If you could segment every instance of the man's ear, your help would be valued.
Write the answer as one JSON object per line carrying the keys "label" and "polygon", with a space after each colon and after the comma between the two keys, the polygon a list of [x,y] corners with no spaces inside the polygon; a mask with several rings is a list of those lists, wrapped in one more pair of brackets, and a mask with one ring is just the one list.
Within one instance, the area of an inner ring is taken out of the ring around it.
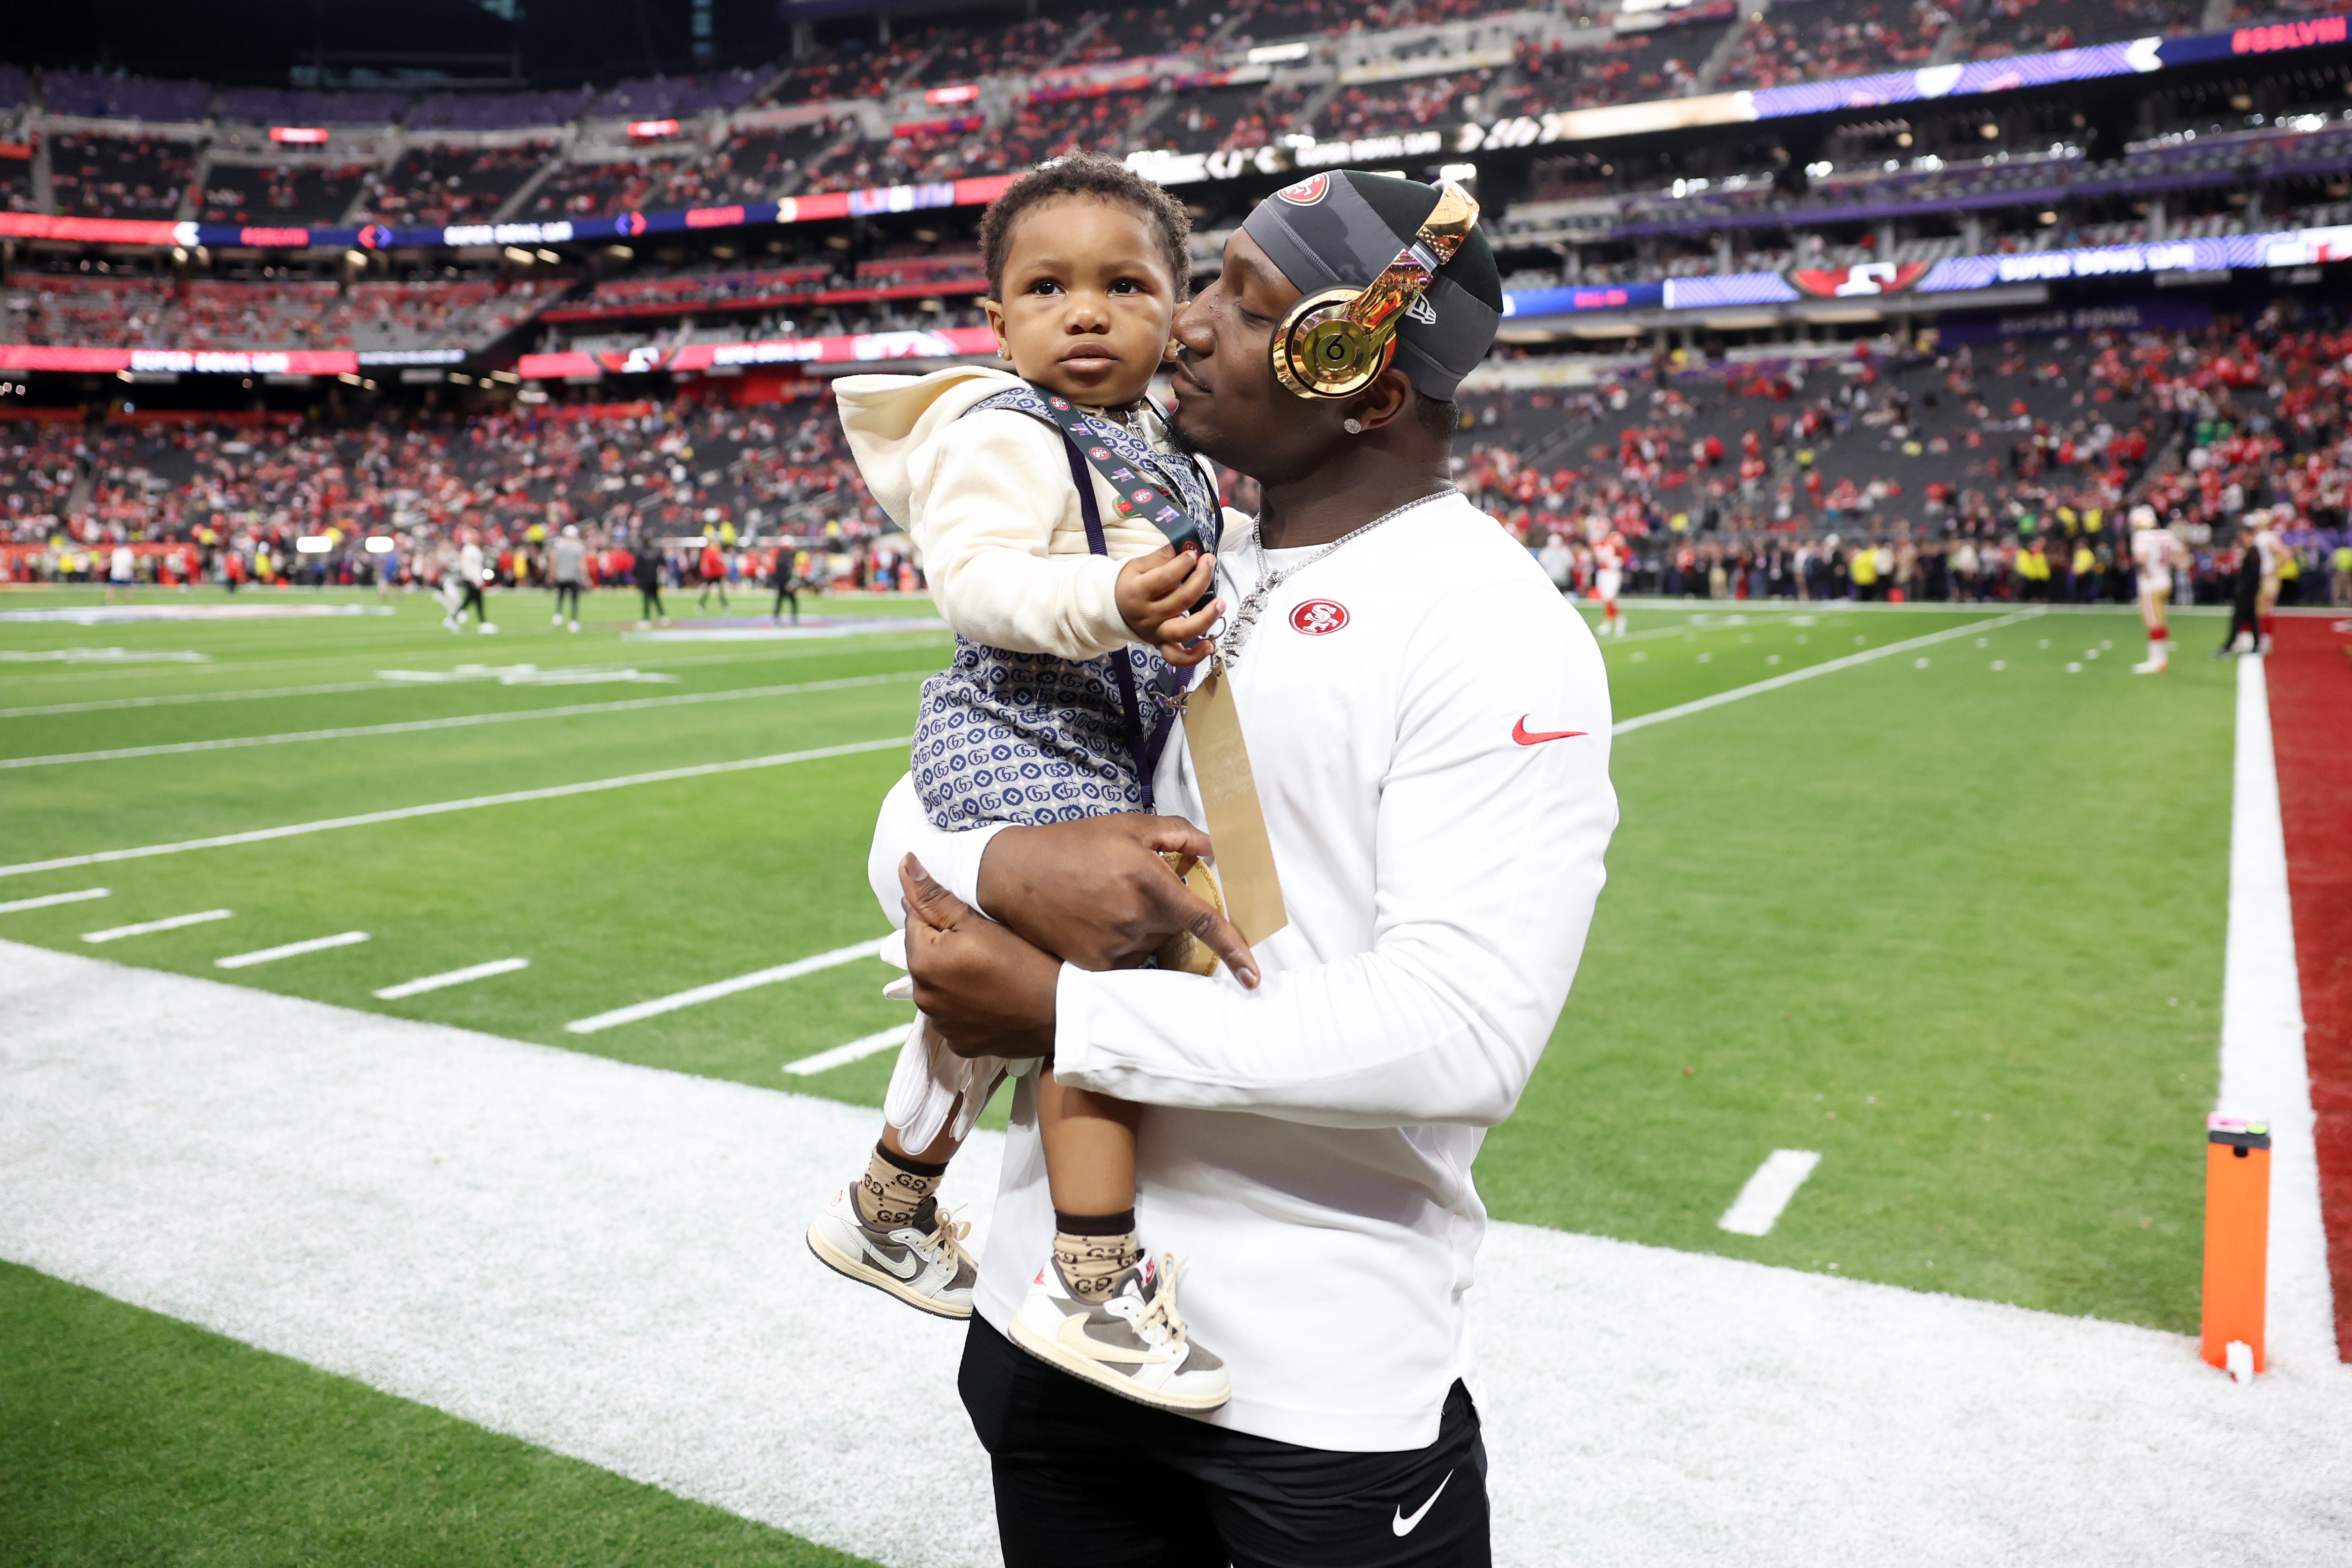
{"label": "man's ear", "polygon": [[1383,428],[1411,410],[1415,395],[1409,378],[1404,372],[1392,366],[1383,372],[1355,401],[1349,410],[1349,416],[1359,421],[1367,433]]}

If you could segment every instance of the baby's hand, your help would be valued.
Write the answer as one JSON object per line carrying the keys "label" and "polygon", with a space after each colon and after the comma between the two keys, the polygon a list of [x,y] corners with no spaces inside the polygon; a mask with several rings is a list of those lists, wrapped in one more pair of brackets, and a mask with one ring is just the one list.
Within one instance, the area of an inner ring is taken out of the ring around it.
{"label": "baby's hand", "polygon": [[1120,613],[1133,637],[1160,652],[1171,665],[1189,666],[1202,662],[1213,648],[1205,635],[1224,610],[1222,599],[1211,602],[1195,614],[1188,611],[1213,588],[1214,556],[1204,553],[1179,555],[1171,545],[1124,563],[1116,579],[1116,599]]}

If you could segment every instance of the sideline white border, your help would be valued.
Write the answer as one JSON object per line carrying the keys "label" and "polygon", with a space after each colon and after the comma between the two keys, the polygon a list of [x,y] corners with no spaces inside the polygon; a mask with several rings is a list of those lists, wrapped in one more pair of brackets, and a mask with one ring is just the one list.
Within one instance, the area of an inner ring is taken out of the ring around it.
{"label": "sideline white border", "polygon": [[2238,659],[2230,880],[2217,1111],[2269,1120],[2273,1139],[2265,1339],[2268,1367],[2334,1364],[2338,1356],[2315,1155],[2315,1118],[2311,1099],[2293,917],[2263,657],[2250,654]]}

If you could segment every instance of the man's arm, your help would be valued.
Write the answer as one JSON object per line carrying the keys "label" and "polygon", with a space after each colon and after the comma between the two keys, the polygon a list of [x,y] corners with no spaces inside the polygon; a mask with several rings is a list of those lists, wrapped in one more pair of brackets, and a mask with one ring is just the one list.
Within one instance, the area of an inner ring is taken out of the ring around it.
{"label": "man's arm", "polygon": [[[869,883],[896,924],[902,924],[902,863],[910,854],[931,880],[983,918],[991,906],[1004,911],[1021,939],[1084,969],[1107,969],[1139,961],[1181,931],[1210,946],[1245,985],[1258,983],[1255,958],[1232,923],[1191,891],[1160,856],[1168,853],[1206,858],[1208,836],[1181,818],[1126,813],[1035,827],[992,824],[964,831],[942,831],[931,825],[908,774],[885,797],[868,855]],[[952,1006],[943,1001],[935,1020],[952,1042]],[[1012,854],[990,854],[1001,837]]]}
{"label": "man's arm", "polygon": [[[1377,819],[1375,934],[1370,951],[1271,976],[1255,994],[1189,975],[1155,972],[1090,973],[1065,965],[1056,985],[1055,1072],[1062,1080],[1136,1101],[1183,1107],[1241,1110],[1323,1125],[1494,1124],[1510,1114],[1548,1040],[1572,979],[1604,875],[1602,858],[1618,815],[1607,772],[1611,724],[1604,671],[1591,636],[1558,616],[1507,614],[1466,596],[1433,611],[1407,650],[1408,686]],[[1582,733],[1525,742],[1517,736],[1568,731]]]}

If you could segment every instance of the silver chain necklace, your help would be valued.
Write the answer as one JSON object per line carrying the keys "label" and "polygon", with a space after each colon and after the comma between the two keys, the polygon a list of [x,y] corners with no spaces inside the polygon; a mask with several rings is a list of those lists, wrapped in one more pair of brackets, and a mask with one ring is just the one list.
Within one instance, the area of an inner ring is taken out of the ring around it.
{"label": "silver chain necklace", "polygon": [[1458,488],[1449,485],[1375,518],[1327,544],[1304,560],[1279,570],[1269,570],[1261,528],[1254,530],[1251,541],[1257,561],[1259,581],[1237,606],[1224,633],[1217,638],[1217,657],[1227,666],[1236,663],[1242,646],[1253,631],[1271,595],[1298,573],[1321,561],[1347,544],[1398,517],[1448,494],[1459,494]]}

